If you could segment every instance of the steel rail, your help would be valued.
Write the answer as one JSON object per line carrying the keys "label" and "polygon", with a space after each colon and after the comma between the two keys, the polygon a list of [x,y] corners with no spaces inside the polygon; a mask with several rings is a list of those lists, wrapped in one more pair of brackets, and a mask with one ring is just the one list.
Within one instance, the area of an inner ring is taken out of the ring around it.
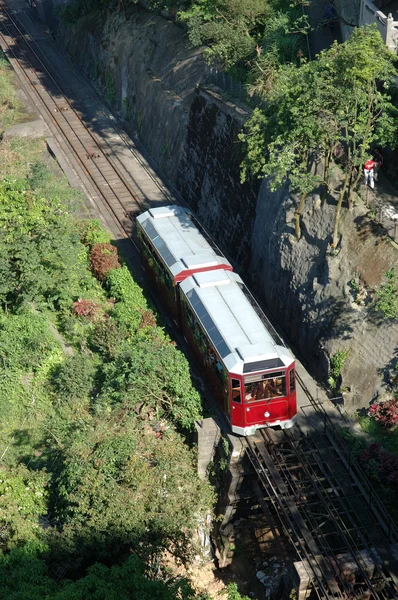
{"label": "steel rail", "polygon": [[[332,474],[331,462],[324,463],[321,459],[317,465],[326,476],[328,480],[335,479],[338,486],[343,493],[337,496],[336,499],[343,509],[345,515],[350,515],[351,525],[355,526],[349,531],[337,508],[333,504],[333,497],[328,503],[328,507],[340,530],[340,523],[346,540],[351,540],[350,545],[350,552],[354,544],[355,561],[359,561],[358,565],[362,573],[362,559],[360,551],[366,549],[371,556],[375,548],[381,558],[389,553],[390,539],[388,539],[388,548],[386,553],[386,540],[381,537],[378,531],[375,536],[375,524],[364,526],[357,512],[358,506],[354,506],[352,499],[357,500],[357,496],[344,494],[341,482],[339,482],[336,476],[327,474],[327,467]],[[393,595],[397,589],[398,579],[393,573],[390,578],[394,581],[395,586],[395,590],[392,589],[391,584],[384,575],[382,571],[379,572],[390,590],[390,597],[394,597]],[[337,457],[345,469],[346,475],[351,475],[345,463],[333,444],[331,446]],[[312,437],[311,441],[317,454],[322,458],[322,450],[316,442],[316,438]],[[365,507],[369,514],[369,518],[376,513],[369,504]],[[364,548],[359,548],[358,543],[351,534],[353,530],[356,534]],[[377,515],[377,527],[383,530],[379,515]],[[299,456],[300,452],[292,440],[292,446]],[[313,468],[312,471],[315,477],[315,471]],[[366,497],[362,493],[362,499]],[[311,467],[313,463],[308,463]]]}
{"label": "steel rail", "polygon": [[[267,492],[267,496],[271,503],[281,522],[282,526],[297,554],[310,580],[316,591],[319,598],[323,600],[329,597],[329,592],[320,573],[322,573],[322,569],[318,562],[318,557],[309,551],[301,529],[286,505],[285,499],[278,491],[273,479],[258,452],[254,440],[248,438],[242,441],[247,451],[250,460],[263,487]],[[341,594],[339,598],[344,598]]]}
{"label": "steel rail", "polygon": [[[134,141],[132,142],[124,130],[119,120],[108,106],[108,113],[103,109],[103,104],[109,105],[100,95],[94,83],[82,72],[78,71],[67,55],[62,52],[57,45],[53,44],[53,49],[61,59],[65,61],[76,76],[84,80],[98,103],[96,108],[115,130],[125,146],[134,157],[137,162],[161,192],[167,201],[174,205],[175,198],[166,187],[158,178],[154,176],[152,167],[148,166],[145,161],[140,155]],[[112,157],[108,156],[108,160],[117,162],[120,166],[116,168],[123,170],[127,173],[127,178],[135,185],[133,178],[129,175],[124,164],[122,162],[107,139],[103,139],[100,134],[91,129],[91,134],[98,140],[100,147],[106,145]],[[77,95],[57,74],[53,74],[52,78],[64,95],[67,91],[68,97],[74,98],[76,105],[81,107],[82,104]],[[44,65],[46,58],[45,54],[38,43],[31,35],[15,12],[13,12],[15,18],[19,23],[19,27],[26,32],[24,36],[28,38],[29,44],[36,47],[36,55],[40,55],[45,58],[40,59]],[[82,118],[82,121],[86,128],[91,127],[89,123],[87,125]],[[50,68],[46,67],[49,72],[52,66],[50,62]],[[36,24],[32,17],[32,21]]]}
{"label": "steel rail", "polygon": [[[374,548],[378,551],[381,543],[386,542],[375,540],[372,530],[368,532],[363,524],[361,529],[360,515],[356,514],[352,501],[353,496],[348,495],[338,478],[334,475],[332,467],[322,463],[322,448],[309,436],[301,433],[300,442],[305,441],[306,448],[302,449],[290,432],[283,431],[283,440],[287,448],[280,447],[272,438],[267,430],[262,430],[263,443],[268,449],[259,449],[257,440],[250,438],[246,441],[247,454],[272,505],[278,513],[284,529],[295,548],[304,568],[310,567],[312,584],[319,598],[351,598],[360,597],[364,593],[370,593],[373,600],[384,600],[397,598],[397,582],[393,572],[389,572],[385,564],[377,572],[378,579],[374,580],[368,575],[361,551],[367,550],[371,557]],[[356,565],[357,572],[361,581],[356,583],[356,589],[348,582],[339,571],[336,554],[347,553]],[[337,461],[346,465],[337,449],[328,445],[323,449],[333,453],[332,465]],[[338,551],[330,545],[329,539],[331,535],[340,541]],[[322,533],[321,528],[327,523],[334,528],[328,533]],[[314,508],[309,507],[308,496],[315,496],[316,502],[310,501]],[[372,511],[371,507],[364,505],[367,511]],[[346,487],[355,485],[355,480]],[[300,479],[300,474],[304,474],[304,479]],[[297,519],[296,510],[301,517]],[[339,588],[336,592],[336,582]],[[381,520],[378,514],[377,521]]]}
{"label": "steel rail", "polygon": [[[392,539],[393,543],[398,543],[398,528],[394,523],[377,493],[370,483],[362,468],[352,455],[350,450],[341,435],[338,427],[334,424],[324,408],[321,402],[313,397],[302,379],[296,371],[297,381],[309,400],[312,407],[321,418],[323,423],[323,429],[328,438],[330,443],[336,450],[341,455],[344,465],[356,481],[359,489],[364,496],[368,498],[369,504],[373,505],[373,510],[378,514],[380,523],[388,537]],[[341,419],[349,424],[343,415],[340,413]],[[366,482],[366,490],[362,483],[360,482]]]}
{"label": "steel rail", "polygon": [[[366,572],[360,552],[361,550],[335,507],[332,503],[332,498],[325,497],[318,484],[318,477],[316,472],[294,441],[287,432],[283,432],[289,441],[291,448],[301,465],[301,467],[310,480],[318,498],[324,507],[326,513],[340,535],[342,540],[345,544],[345,552],[349,553],[356,564],[369,590],[371,590],[374,598],[379,598],[379,596]],[[336,554],[328,543],[328,553],[331,559]],[[368,551],[371,551],[371,546],[363,537],[363,544]],[[343,494],[335,498],[343,501],[347,499]],[[322,463],[319,459],[318,465],[321,471],[324,471]],[[353,530],[356,530],[357,525],[350,516],[351,524],[355,525]],[[346,510],[345,515],[350,514]],[[395,591],[390,588],[392,594]],[[315,443],[313,448],[317,449]]]}

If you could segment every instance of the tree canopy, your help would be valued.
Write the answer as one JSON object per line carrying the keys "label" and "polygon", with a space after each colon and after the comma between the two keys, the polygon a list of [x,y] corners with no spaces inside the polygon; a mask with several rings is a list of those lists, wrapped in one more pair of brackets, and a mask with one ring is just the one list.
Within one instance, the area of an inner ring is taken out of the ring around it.
{"label": "tree canopy", "polygon": [[[391,90],[394,84],[396,57],[386,48],[375,25],[364,28],[355,29],[350,38],[343,44],[334,43],[330,49],[324,51],[314,60],[300,66],[289,64],[281,66],[275,78],[273,86],[266,96],[267,105],[264,110],[256,109],[247,124],[246,130],[240,137],[246,147],[246,157],[242,167],[242,180],[252,173],[260,177],[266,176],[270,178],[271,189],[275,189],[289,181],[292,191],[301,195],[298,216],[301,211],[305,197],[322,184],[330,193],[329,166],[338,145],[344,150],[344,159],[341,164],[343,176],[338,195],[332,245],[337,246],[339,236],[338,230],[343,200],[347,197],[350,206],[352,195],[361,175],[361,167],[375,144],[395,146],[397,142],[398,112],[391,100]],[[315,173],[313,165],[322,159],[324,166],[323,174]],[[296,230],[299,238],[300,233],[299,224],[296,219]]]}
{"label": "tree canopy", "polygon": [[[2,278],[0,320],[0,408],[2,413],[0,459],[0,595],[9,598],[46,598],[53,600],[84,598],[156,598],[166,600],[177,597],[196,598],[187,580],[159,577],[159,570],[151,571],[152,562],[166,551],[185,562],[196,552],[193,534],[201,517],[211,509],[215,498],[209,484],[198,479],[195,449],[188,446],[184,434],[201,414],[201,399],[191,382],[189,366],[185,358],[165,334],[126,266],[120,265],[115,248],[98,222],[77,223],[71,205],[66,205],[55,195],[47,198],[40,193],[47,174],[38,168],[26,180],[0,181],[0,230]],[[101,263],[103,250],[113,261]]]}

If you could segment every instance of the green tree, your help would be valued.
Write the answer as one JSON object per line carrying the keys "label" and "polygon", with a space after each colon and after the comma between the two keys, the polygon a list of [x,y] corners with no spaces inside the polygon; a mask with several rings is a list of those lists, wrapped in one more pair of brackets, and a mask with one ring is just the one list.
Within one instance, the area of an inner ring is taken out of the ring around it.
{"label": "green tree", "polygon": [[31,549],[42,550],[46,549],[44,532],[39,525],[39,518],[47,513],[47,474],[43,471],[30,471],[23,464],[11,469],[4,467],[0,468],[0,551],[4,552],[28,544]]}
{"label": "green tree", "polygon": [[[62,422],[52,427],[54,437],[59,441],[62,460],[57,467],[54,479],[55,487],[54,510],[57,517],[64,525],[62,535],[54,534],[51,544],[55,555],[79,563],[101,559],[111,554],[116,557],[132,546],[147,558],[167,548],[183,560],[188,560],[192,553],[192,533],[200,515],[213,504],[213,495],[208,485],[200,481],[195,469],[196,455],[187,448],[180,436],[169,428],[160,434],[146,426],[139,425],[128,407],[118,408],[111,412],[103,411],[96,418],[76,408],[73,415],[74,429],[68,431]],[[66,409],[61,415],[68,415]]]}
{"label": "green tree", "polygon": [[[300,232],[298,217],[302,209],[306,195],[321,183],[329,190],[329,167],[336,143],[345,149],[345,158],[342,165],[343,177],[338,194],[332,241],[334,247],[338,243],[341,212],[343,201],[347,198],[350,207],[352,202],[352,194],[361,176],[361,166],[368,154],[372,144],[395,145],[398,125],[396,108],[392,104],[389,92],[394,83],[396,57],[386,48],[375,26],[355,30],[344,44],[335,44],[310,63],[305,63],[299,68],[287,64],[279,70],[272,88],[267,97],[267,108],[263,111],[255,111],[247,124],[247,130],[239,136],[246,148],[246,158],[242,166],[242,180],[247,177],[249,171],[261,177],[266,176],[271,178],[270,186],[274,190],[288,181],[293,191],[301,195],[296,217],[296,232],[299,238]],[[323,176],[313,174],[313,164],[321,159],[325,162]]]}
{"label": "green tree", "polygon": [[59,200],[55,198],[50,202],[30,191],[25,181],[2,181],[0,185],[0,303],[5,307],[17,308],[22,305],[33,301],[38,303],[43,302],[51,306],[69,306],[72,300],[80,295],[83,290],[95,287],[87,269],[86,252],[73,225],[72,220]]}
{"label": "green tree", "polygon": [[322,100],[318,91],[318,74],[312,63],[305,63],[300,69],[292,64],[281,66],[267,98],[267,106],[265,110],[255,109],[252,116],[246,124],[246,131],[238,136],[245,146],[245,159],[242,165],[242,180],[243,182],[251,171],[261,177],[265,176],[270,178],[270,189],[274,191],[289,182],[291,191],[299,195],[300,199],[295,215],[295,226],[297,239],[301,236],[300,219],[306,197],[314,188],[322,182],[322,176],[313,173],[312,165],[315,157],[323,154],[328,140],[328,132],[322,119],[317,117],[321,110]]}
{"label": "green tree", "polygon": [[95,366],[89,356],[81,352],[75,355],[66,357],[63,363],[56,366],[52,376],[52,384],[56,393],[64,399],[82,399],[88,396],[94,384]]}
{"label": "green tree", "polygon": [[184,578],[176,578],[164,581],[148,578],[146,564],[133,554],[122,564],[109,567],[98,563],[88,568],[87,573],[75,581],[56,581],[50,577],[45,562],[36,557],[28,548],[15,550],[5,556],[0,557],[0,596],[9,600],[86,600],[161,600],[174,600],[179,597],[188,600],[195,600],[196,596],[190,584]]}
{"label": "green tree", "polygon": [[319,60],[322,77],[318,82],[322,87],[321,94],[324,100],[323,110],[326,118],[337,123],[340,133],[338,140],[345,149],[344,175],[341,189],[339,193],[333,233],[333,245],[337,246],[341,209],[346,197],[351,208],[352,196],[362,174],[362,165],[368,156],[372,144],[395,146],[397,142],[398,120],[398,112],[391,102],[390,89],[395,86],[394,78],[397,74],[396,65],[397,58],[386,47],[375,25],[365,28],[355,29],[348,41],[343,44],[334,44],[330,50],[321,53]]}
{"label": "green tree", "polygon": [[185,10],[179,11],[178,16],[179,20],[187,26],[189,39],[192,46],[198,46],[206,44],[205,56],[211,63],[215,63],[224,69],[228,69],[237,63],[250,57],[254,52],[257,43],[260,39],[260,33],[269,10],[268,3],[261,0],[204,0],[196,0]]}
{"label": "green tree", "polygon": [[123,346],[115,361],[104,366],[104,382],[99,400],[114,406],[118,404],[127,405],[138,415],[144,418],[160,416],[171,419],[177,424],[185,428],[192,428],[195,421],[199,419],[201,414],[201,400],[199,394],[194,388],[190,377],[189,366],[183,354],[167,341],[155,339],[140,341],[134,345],[128,344]]}

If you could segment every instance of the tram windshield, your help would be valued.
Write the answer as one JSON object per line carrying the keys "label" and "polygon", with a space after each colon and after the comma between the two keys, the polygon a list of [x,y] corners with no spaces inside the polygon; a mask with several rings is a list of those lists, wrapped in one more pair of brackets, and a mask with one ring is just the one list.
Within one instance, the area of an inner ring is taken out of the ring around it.
{"label": "tram windshield", "polygon": [[286,374],[283,370],[278,372],[268,373],[261,376],[255,375],[245,378],[245,403],[249,403],[286,396]]}

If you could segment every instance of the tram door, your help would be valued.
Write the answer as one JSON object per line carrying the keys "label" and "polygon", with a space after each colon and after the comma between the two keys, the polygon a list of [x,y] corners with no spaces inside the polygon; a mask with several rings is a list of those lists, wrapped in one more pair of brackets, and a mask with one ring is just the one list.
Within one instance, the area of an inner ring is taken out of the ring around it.
{"label": "tram door", "polygon": [[231,425],[242,427],[244,427],[244,419],[243,402],[243,398],[241,388],[241,380],[236,378],[230,378],[230,413]]}

